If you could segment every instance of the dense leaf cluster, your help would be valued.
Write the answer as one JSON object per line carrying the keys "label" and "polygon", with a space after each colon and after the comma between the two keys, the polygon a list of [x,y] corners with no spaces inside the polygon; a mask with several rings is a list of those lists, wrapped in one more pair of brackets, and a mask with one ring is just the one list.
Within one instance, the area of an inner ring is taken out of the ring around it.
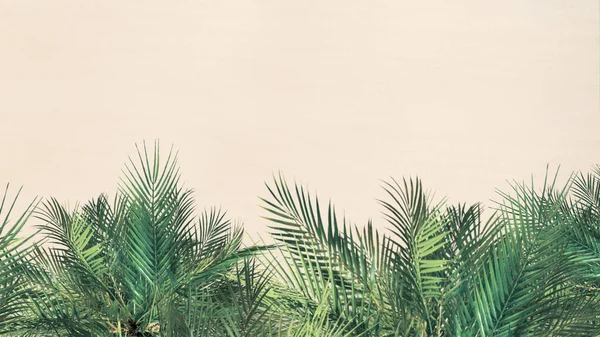
{"label": "dense leaf cluster", "polygon": [[[117,195],[112,200],[103,195],[71,211],[55,199],[33,201],[22,215],[12,216],[15,198],[11,203],[6,190],[0,205],[0,336],[172,336],[176,337],[227,336],[333,336],[461,337],[558,336],[600,336],[600,166],[588,174],[573,174],[563,187],[547,177],[542,187],[515,183],[509,193],[499,192],[500,200],[487,217],[482,217],[482,205],[450,205],[432,200],[418,179],[391,180],[382,184],[386,198],[379,200],[385,223],[378,232],[371,222],[359,227],[338,215],[332,203],[324,205],[303,186],[288,184],[282,176],[275,177],[261,201],[274,244],[243,246],[243,229],[226,218],[226,214],[216,209],[205,210],[197,217],[191,191],[181,187],[176,155],[171,151],[166,159],[161,160],[157,143],[152,151],[138,149],[138,157],[125,167]],[[31,216],[41,221],[40,236],[21,238],[20,231]]]}

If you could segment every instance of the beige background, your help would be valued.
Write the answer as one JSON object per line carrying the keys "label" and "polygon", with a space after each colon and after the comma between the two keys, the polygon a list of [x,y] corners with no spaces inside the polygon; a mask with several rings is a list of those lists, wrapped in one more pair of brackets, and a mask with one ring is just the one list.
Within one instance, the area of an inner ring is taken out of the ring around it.
{"label": "beige background", "polygon": [[265,231],[256,196],[266,194],[262,183],[278,170],[307,184],[322,197],[331,199],[359,224],[371,217],[381,223],[375,198],[381,196],[378,178],[418,174],[429,188],[452,201],[487,201],[495,196],[494,188],[506,188],[506,179],[521,180],[544,173],[546,164],[561,165],[563,175],[600,163],[599,48],[599,4],[598,0],[420,1],[280,1],[166,1],[0,0],[0,181],[25,186],[24,198],[53,195],[66,202],[84,201],[102,192],[113,193],[126,157],[135,153],[134,143],[159,137],[165,149],[173,143],[178,150],[185,184],[196,189],[199,206],[222,205],[234,217],[244,221],[250,233]]}

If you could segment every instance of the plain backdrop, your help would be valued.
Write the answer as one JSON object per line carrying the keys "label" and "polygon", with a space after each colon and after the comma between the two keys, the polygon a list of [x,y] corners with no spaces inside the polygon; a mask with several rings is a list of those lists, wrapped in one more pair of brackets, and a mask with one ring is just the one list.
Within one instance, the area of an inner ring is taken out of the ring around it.
{"label": "plain backdrop", "polygon": [[198,0],[189,1],[55,0],[0,0],[0,182],[24,187],[21,206],[35,196],[53,196],[72,206],[105,192],[113,195],[127,157],[136,153],[134,144],[159,138],[165,152],[173,145],[178,151],[184,185],[195,189],[198,207],[222,206],[253,235],[266,232],[258,197],[267,195],[264,183],[279,171],[328,199],[359,225],[372,217],[377,226],[384,226],[375,199],[383,196],[380,179],[420,176],[428,189],[451,202],[482,202],[491,207],[497,188],[507,190],[507,180],[542,179],[548,163],[552,174],[560,164],[563,179],[576,170],[586,171],[600,162],[599,5],[597,0],[418,1]]}

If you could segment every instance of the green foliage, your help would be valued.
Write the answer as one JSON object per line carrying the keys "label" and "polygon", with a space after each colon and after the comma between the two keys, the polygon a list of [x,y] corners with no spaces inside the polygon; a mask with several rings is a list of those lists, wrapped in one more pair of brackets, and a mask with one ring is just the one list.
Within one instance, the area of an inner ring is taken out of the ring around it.
{"label": "green foliage", "polygon": [[[533,184],[513,183],[509,192],[499,192],[500,200],[486,217],[482,205],[449,205],[436,201],[425,191],[419,179],[388,180],[382,183],[384,198],[378,200],[385,224],[377,229],[371,221],[360,227],[338,214],[332,202],[324,204],[304,186],[288,183],[280,174],[267,187],[268,195],[260,200],[274,245],[243,246],[243,228],[235,225],[218,208],[196,213],[192,190],[181,187],[176,155],[171,151],[163,160],[157,142],[151,152],[144,145],[125,167],[118,192],[111,201],[105,194],[71,210],[52,197],[39,204],[37,198],[13,224],[10,219],[16,200],[9,202],[7,186],[0,205],[0,336],[78,336],[297,337],[306,336],[421,337],[600,336],[600,166],[588,174],[574,174],[563,187],[547,177],[540,189]],[[40,221],[41,241],[17,236],[31,215]]]}
{"label": "green foliage", "polygon": [[17,236],[31,214],[37,204],[37,200],[31,203],[23,214],[19,216],[14,224],[10,224],[10,216],[17,201],[20,190],[15,197],[12,202],[7,200],[9,188],[8,184],[0,200],[0,336],[13,331],[16,326],[22,318],[21,312],[26,309],[26,303],[22,299],[28,295],[21,286],[23,279],[23,266],[28,263],[31,248],[26,245],[31,238],[19,239]]}
{"label": "green foliage", "polygon": [[[180,187],[175,155],[171,152],[164,162],[160,161],[158,143],[151,154],[144,146],[138,153],[138,164],[131,160],[126,167],[120,188],[113,202],[103,195],[74,210],[68,210],[55,199],[45,201],[34,215],[44,223],[39,227],[47,242],[33,244],[30,250],[18,252],[27,258],[22,261],[3,259],[18,265],[23,272],[9,271],[11,276],[23,275],[19,287],[28,298],[14,303],[28,309],[12,326],[16,336],[196,336],[198,328],[198,313],[216,326],[231,313],[232,319],[239,304],[223,295],[239,296],[240,290],[234,287],[240,275],[247,273],[254,283],[257,266],[245,262],[262,248],[242,248],[243,229],[239,226],[233,226],[222,211],[214,209],[202,212],[198,218],[193,217],[194,207],[191,191]],[[16,228],[2,239],[8,243],[14,239]],[[8,290],[14,281],[7,280],[6,285]]]}
{"label": "green foliage", "polygon": [[317,198],[312,198],[301,186],[290,187],[281,176],[277,178],[269,189],[272,198],[263,200],[271,224],[272,235],[280,244],[280,253],[286,258],[277,267],[279,278],[290,289],[313,301],[327,289],[332,289],[332,298],[328,301],[331,319],[343,319],[359,333],[368,336],[593,336],[600,334],[600,307],[598,287],[600,204],[600,169],[588,176],[578,175],[561,189],[547,179],[540,191],[524,184],[513,184],[511,193],[499,192],[502,199],[487,222],[482,221],[480,204],[447,206],[442,203],[434,203],[423,190],[420,179],[384,182],[383,187],[387,198],[380,201],[390,235],[380,235],[369,222],[363,229],[352,225],[345,219],[339,221],[331,202],[323,213]]}

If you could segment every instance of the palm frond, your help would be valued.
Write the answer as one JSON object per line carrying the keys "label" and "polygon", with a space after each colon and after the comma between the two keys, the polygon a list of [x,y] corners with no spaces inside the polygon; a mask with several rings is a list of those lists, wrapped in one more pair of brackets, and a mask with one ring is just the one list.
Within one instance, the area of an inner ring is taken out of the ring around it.
{"label": "palm frond", "polygon": [[22,189],[19,189],[12,201],[8,201],[9,185],[7,184],[0,202],[0,334],[5,334],[19,328],[22,323],[23,313],[26,310],[27,304],[23,299],[26,293],[22,286],[22,265],[28,261],[28,254],[31,248],[26,245],[31,239],[33,235],[23,238],[19,237],[20,232],[39,203],[39,199],[34,199],[26,208],[24,212],[16,217],[16,221],[12,223],[11,218],[14,208]]}
{"label": "palm frond", "polygon": [[345,218],[339,219],[332,204],[328,204],[326,212],[322,212],[318,198],[313,198],[304,188],[297,185],[292,189],[288,185],[284,178],[280,175],[278,179],[274,179],[273,187],[266,185],[272,200],[262,199],[264,209],[271,215],[264,217],[271,222],[270,233],[276,241],[280,243],[280,253],[284,258],[280,261],[274,258],[278,275],[283,282],[313,301],[317,301],[331,287],[331,313],[353,321],[354,327],[361,327],[357,332],[369,330],[377,323],[375,306],[380,295],[375,287],[374,261],[365,248],[375,244],[366,242],[364,237],[360,243],[354,237],[359,234],[357,229],[350,226]]}

